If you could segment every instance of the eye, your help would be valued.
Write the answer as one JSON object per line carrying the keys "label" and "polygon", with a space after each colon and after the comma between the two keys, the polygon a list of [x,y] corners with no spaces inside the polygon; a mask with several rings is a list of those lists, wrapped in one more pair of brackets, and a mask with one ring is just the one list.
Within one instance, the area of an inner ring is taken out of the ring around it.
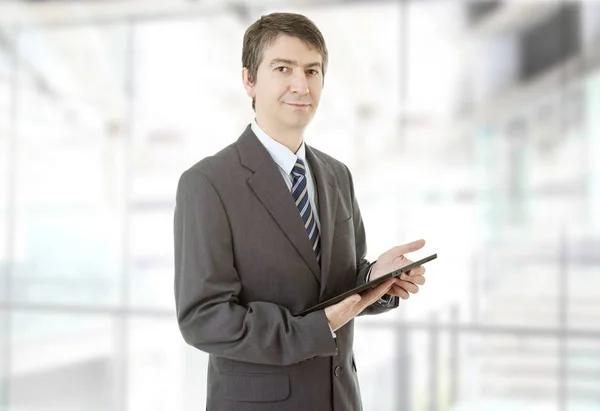
{"label": "eye", "polygon": [[287,72],[289,69],[290,68],[283,66],[279,66],[281,67],[277,67],[276,70],[283,73]]}
{"label": "eye", "polygon": [[311,69],[307,70],[307,73],[312,76],[316,76],[319,75],[319,71],[314,69]]}

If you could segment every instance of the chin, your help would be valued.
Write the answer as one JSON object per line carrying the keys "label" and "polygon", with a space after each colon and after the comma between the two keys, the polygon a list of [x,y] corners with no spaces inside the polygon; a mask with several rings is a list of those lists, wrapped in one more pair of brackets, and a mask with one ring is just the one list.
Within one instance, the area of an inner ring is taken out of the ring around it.
{"label": "chin", "polygon": [[305,127],[311,122],[312,118],[312,116],[306,116],[308,117],[291,119],[287,122],[290,127],[301,128]]}
{"label": "chin", "polygon": [[305,122],[310,122],[314,116],[314,111],[310,111],[306,112],[294,113],[290,116],[287,118],[290,118],[290,121]]}

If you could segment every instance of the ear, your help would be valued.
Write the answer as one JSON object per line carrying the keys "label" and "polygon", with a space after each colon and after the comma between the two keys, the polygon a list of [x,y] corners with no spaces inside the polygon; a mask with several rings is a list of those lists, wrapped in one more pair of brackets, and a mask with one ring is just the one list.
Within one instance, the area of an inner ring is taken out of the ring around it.
{"label": "ear", "polygon": [[254,79],[252,79],[249,71],[245,66],[242,71],[242,79],[244,87],[248,96],[252,98],[256,97],[255,96],[254,83],[255,85]]}

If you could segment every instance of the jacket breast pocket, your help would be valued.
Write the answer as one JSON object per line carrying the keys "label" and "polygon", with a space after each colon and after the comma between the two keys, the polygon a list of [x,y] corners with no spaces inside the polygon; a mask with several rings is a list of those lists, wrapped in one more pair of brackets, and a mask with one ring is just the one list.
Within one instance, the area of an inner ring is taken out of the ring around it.
{"label": "jacket breast pocket", "polygon": [[290,391],[290,382],[288,374],[223,374],[224,380],[225,398],[229,400],[247,402],[273,402],[285,400],[289,397]]}
{"label": "jacket breast pocket", "polygon": [[334,239],[346,235],[351,232],[352,232],[353,228],[353,221],[352,217],[349,218],[336,224],[334,227],[333,237]]}

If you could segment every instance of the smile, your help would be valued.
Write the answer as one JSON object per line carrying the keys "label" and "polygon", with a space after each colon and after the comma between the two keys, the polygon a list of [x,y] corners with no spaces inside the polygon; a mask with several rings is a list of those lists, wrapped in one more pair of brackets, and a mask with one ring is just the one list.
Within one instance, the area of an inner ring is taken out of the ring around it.
{"label": "smile", "polygon": [[298,108],[304,107],[308,107],[311,105],[307,103],[284,103],[293,107],[300,107]]}

